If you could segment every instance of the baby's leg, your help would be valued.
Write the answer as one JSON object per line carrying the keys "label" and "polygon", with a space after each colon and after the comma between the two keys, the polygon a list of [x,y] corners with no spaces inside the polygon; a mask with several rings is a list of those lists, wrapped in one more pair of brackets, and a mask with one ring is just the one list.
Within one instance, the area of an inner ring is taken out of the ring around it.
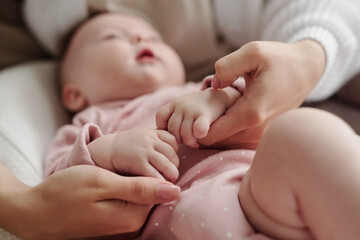
{"label": "baby's leg", "polygon": [[341,119],[323,111],[312,109],[298,109],[285,114],[274,120],[266,132],[259,146],[252,165],[243,182],[239,195],[242,206],[249,220],[258,231],[278,239],[307,239],[328,240],[337,239],[348,240],[359,239],[360,235],[360,139]]}

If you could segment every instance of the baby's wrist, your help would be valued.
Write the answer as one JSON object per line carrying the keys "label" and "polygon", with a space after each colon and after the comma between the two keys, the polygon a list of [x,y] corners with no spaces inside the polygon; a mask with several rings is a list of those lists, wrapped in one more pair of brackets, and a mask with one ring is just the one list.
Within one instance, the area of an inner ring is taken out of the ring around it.
{"label": "baby's wrist", "polygon": [[97,166],[113,171],[115,170],[112,163],[112,153],[114,150],[114,144],[117,134],[108,134],[103,136],[102,136],[89,143],[87,146],[90,153],[91,157],[95,164]]}

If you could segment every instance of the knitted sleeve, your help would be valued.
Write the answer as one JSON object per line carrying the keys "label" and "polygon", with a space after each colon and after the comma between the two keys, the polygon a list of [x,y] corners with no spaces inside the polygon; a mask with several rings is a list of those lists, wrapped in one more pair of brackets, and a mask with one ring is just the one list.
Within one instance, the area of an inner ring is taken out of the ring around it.
{"label": "knitted sleeve", "polygon": [[308,101],[316,101],[325,99],[333,94],[353,76],[360,71],[360,3],[356,0],[295,0],[291,1],[285,0],[268,0],[265,4],[263,10],[262,18],[259,24],[259,36],[261,40],[266,40],[286,42],[295,42],[306,39],[312,39],[320,43],[325,51],[326,55],[326,67],[322,77],[313,90],[306,99]]}

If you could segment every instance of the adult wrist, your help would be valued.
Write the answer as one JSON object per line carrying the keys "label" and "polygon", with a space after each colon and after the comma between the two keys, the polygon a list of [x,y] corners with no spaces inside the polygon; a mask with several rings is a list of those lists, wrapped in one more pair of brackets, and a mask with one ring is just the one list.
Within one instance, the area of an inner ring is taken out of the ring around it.
{"label": "adult wrist", "polygon": [[[339,44],[338,40],[331,31],[325,28],[317,26],[310,26],[300,30],[292,35],[292,37],[287,41],[290,43],[299,43],[305,41],[312,42],[313,44],[322,48],[325,58],[325,62],[323,71],[320,77],[317,81],[316,85],[309,94],[306,99],[308,101],[315,101],[322,100],[328,97],[332,92],[331,87],[329,87],[329,81],[334,73],[334,65],[338,58],[339,50]],[[315,55],[311,56],[312,52],[309,56],[315,58]]]}
{"label": "adult wrist", "polygon": [[321,78],[325,70],[326,64],[326,56],[325,51],[320,43],[314,40],[310,39],[305,39],[294,44],[298,47],[299,52],[302,54],[304,63],[309,68],[310,68],[308,72],[309,72],[311,80],[316,84]]}
{"label": "adult wrist", "polygon": [[24,227],[30,223],[26,219],[31,219],[31,217],[29,218],[29,208],[33,207],[28,203],[29,195],[29,191],[33,188],[24,184],[19,184],[13,189],[2,189],[0,195],[0,203],[1,207],[0,216],[0,227],[13,234],[19,237],[23,238],[30,237],[26,235],[31,232],[27,232],[32,228]]}

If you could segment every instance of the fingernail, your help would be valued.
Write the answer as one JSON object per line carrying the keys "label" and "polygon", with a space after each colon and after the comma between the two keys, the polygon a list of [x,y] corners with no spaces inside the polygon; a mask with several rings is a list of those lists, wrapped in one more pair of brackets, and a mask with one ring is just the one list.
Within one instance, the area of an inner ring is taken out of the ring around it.
{"label": "fingernail", "polygon": [[220,87],[220,83],[216,75],[215,74],[211,82],[211,86],[215,89],[219,88]]}
{"label": "fingernail", "polygon": [[181,190],[178,186],[170,184],[160,184],[157,189],[157,192],[159,199],[164,200],[173,200],[179,197],[180,195]]}

